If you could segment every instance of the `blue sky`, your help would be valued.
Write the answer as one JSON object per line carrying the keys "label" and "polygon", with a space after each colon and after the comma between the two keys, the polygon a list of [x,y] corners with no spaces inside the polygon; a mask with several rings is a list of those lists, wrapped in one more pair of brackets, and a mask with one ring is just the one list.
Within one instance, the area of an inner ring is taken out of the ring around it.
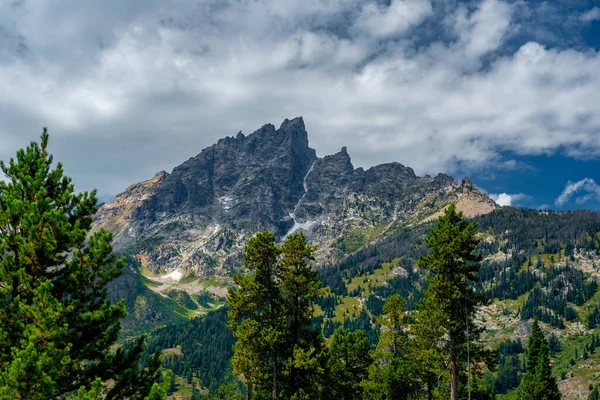
{"label": "blue sky", "polygon": [[591,209],[600,212],[600,187],[594,184],[600,181],[600,159],[580,159],[566,156],[559,154],[532,156],[517,156],[509,154],[504,155],[517,161],[521,166],[517,169],[480,172],[471,173],[470,177],[479,189],[493,195],[505,194],[503,198],[504,202],[509,201],[511,205],[539,209],[561,210],[568,209]]}
{"label": "blue sky", "polygon": [[419,175],[447,172],[459,179],[464,175],[503,204],[560,209],[585,208],[600,209],[599,165],[600,147],[600,3],[596,0],[385,0],[169,0],[0,1],[0,159],[6,159],[40,133],[42,125],[50,128],[53,151],[82,191],[97,187],[102,198],[109,198],[132,183],[151,177],[158,170],[169,170],[223,137],[303,115],[312,145],[321,157],[347,146],[356,167],[396,161],[412,167]]}
{"label": "blue sky", "polygon": [[[511,152],[500,153],[502,160],[515,160],[515,167],[507,170],[495,169],[472,172],[470,175],[479,188],[493,195],[505,194],[500,201],[508,202],[519,206],[546,209],[575,209],[584,208],[600,211],[600,188],[597,184],[600,180],[600,159],[591,155],[569,155],[565,149],[558,148],[554,151],[539,155],[521,155]],[[567,49],[571,48],[583,51],[599,51],[600,44],[600,2],[572,1],[547,2],[541,1],[531,1],[529,5],[544,7],[550,11],[547,16],[539,15],[538,20],[532,19],[528,34],[516,35],[509,46],[519,47],[526,41],[535,39],[549,48]],[[600,141],[600,132],[596,132],[598,139]],[[579,18],[572,17],[579,14]]]}

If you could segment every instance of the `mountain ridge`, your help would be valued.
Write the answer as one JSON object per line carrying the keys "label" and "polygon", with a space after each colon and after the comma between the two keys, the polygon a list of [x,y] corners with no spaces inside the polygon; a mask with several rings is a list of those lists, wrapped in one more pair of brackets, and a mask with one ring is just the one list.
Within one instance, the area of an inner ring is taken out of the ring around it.
{"label": "mountain ridge", "polygon": [[498,206],[468,181],[457,182],[447,174],[418,177],[411,168],[396,162],[381,164],[366,169],[353,167],[346,146],[335,154],[319,158],[310,146],[303,118],[284,119],[278,130],[271,124],[266,124],[247,136],[241,133],[223,138],[173,169],[171,173],[160,171],[151,179],[131,185],[111,202],[101,206],[95,218],[95,228],[103,227],[114,232],[114,244],[117,251],[138,257],[153,273],[179,271],[183,274],[190,272],[203,276],[227,276],[241,265],[241,250],[247,239],[259,230],[271,230],[281,239],[301,228],[318,247],[317,260],[322,263],[341,259],[346,251],[338,245],[345,235],[357,230],[373,230],[369,241],[377,239],[377,235],[411,219],[417,222],[439,211],[450,202],[467,197],[478,207],[464,207],[469,217],[494,210]]}

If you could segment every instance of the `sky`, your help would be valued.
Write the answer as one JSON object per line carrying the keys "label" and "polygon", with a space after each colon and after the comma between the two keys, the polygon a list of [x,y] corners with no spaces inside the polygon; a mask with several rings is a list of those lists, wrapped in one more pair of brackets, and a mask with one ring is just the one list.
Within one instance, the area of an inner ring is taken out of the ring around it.
{"label": "sky", "polygon": [[548,209],[600,209],[600,0],[591,0],[213,0],[101,0],[0,0],[0,159],[6,160],[49,127],[52,152],[81,191],[97,188],[101,199],[109,199],[132,183],[152,177],[156,171],[171,169],[223,137],[252,132],[268,122],[278,126],[284,119],[303,115],[311,144],[319,156],[335,153],[346,145],[356,168],[396,161],[413,168],[418,175],[446,172],[458,179],[467,176],[500,204]]}

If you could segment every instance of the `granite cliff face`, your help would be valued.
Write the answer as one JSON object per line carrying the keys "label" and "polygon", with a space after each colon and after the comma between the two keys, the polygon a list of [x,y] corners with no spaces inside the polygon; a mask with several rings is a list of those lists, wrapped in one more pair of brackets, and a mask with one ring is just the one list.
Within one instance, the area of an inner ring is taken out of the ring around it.
{"label": "granite cliff face", "polygon": [[[383,164],[368,169],[354,168],[346,148],[333,155],[317,158],[315,151],[309,147],[308,137],[302,117],[284,121],[278,130],[269,123],[251,134],[225,138],[174,169],[171,174],[160,172],[150,180],[133,185],[98,211],[95,224],[113,231],[116,250],[136,257],[154,274],[176,273],[177,278],[191,273],[201,277],[225,277],[241,265],[241,250],[251,236],[261,230],[272,230],[281,239],[294,231],[303,230],[318,247],[317,262],[334,262],[362,246],[382,238],[394,229],[435,217],[450,201],[455,201],[469,215],[483,214],[497,207],[487,196],[476,190],[468,180],[458,182],[447,175],[417,177],[413,170],[398,163]],[[350,245],[344,240],[350,234],[361,238]]]}

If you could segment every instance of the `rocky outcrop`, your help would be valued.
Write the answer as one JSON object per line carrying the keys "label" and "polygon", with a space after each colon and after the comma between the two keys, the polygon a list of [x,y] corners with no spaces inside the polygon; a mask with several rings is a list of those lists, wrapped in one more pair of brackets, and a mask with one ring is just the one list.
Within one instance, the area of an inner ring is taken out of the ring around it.
{"label": "rocky outcrop", "polygon": [[468,207],[475,212],[488,212],[496,204],[466,181],[458,183],[448,175],[418,177],[411,168],[395,163],[382,164],[368,169],[354,168],[346,147],[336,154],[319,158],[310,146],[302,117],[284,121],[278,129],[269,123],[246,137],[241,131],[234,137],[224,138],[174,169],[171,174],[161,172],[151,179],[131,186],[111,203],[102,206],[96,215],[95,226],[113,230],[115,249],[135,256],[154,272],[178,270],[185,274],[190,271],[202,276],[218,275],[225,276],[241,264],[241,250],[249,237],[261,230],[272,230],[281,239],[298,230],[302,230],[319,246],[318,261],[331,261],[344,256],[344,250],[335,244],[352,230],[379,227],[380,236],[404,224],[417,223],[440,211],[451,201],[469,198]]}
{"label": "rocky outcrop", "polygon": [[154,175],[152,179],[144,181],[131,185],[122,193],[117,195],[113,201],[107,204],[102,205],[99,211],[95,216],[95,229],[101,226],[106,229],[112,231],[114,235],[113,240],[118,247],[121,242],[127,241],[128,237],[128,228],[136,221],[138,209],[143,205],[146,200],[151,199],[169,174],[162,171]]}

